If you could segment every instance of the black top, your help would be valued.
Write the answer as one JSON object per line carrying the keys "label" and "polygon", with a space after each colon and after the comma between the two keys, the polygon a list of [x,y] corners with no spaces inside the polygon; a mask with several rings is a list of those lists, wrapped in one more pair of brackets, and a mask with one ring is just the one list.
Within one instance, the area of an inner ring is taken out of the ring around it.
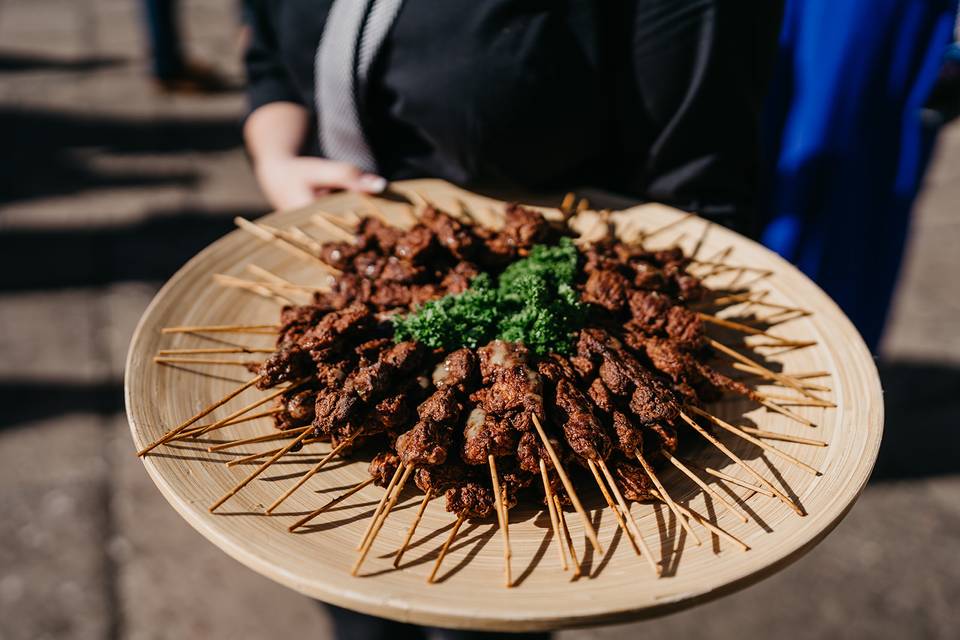
{"label": "black top", "polygon": [[[474,187],[557,188],[588,184],[713,214],[749,210],[755,198],[760,101],[773,57],[779,21],[778,4],[764,0],[406,0],[371,69],[366,94],[358,97],[367,140],[375,155],[380,173],[389,179],[431,176]],[[251,110],[273,101],[294,101],[314,110],[314,60],[330,0],[248,0],[252,39],[246,58]]]}

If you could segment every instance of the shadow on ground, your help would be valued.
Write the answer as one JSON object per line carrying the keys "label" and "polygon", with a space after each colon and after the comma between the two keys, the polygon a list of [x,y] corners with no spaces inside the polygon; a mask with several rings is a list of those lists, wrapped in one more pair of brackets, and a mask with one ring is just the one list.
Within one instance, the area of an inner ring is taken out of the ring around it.
{"label": "shadow on ground", "polygon": [[211,211],[179,211],[174,214],[153,211],[143,222],[119,227],[101,227],[88,229],[13,229],[0,233],[0,290],[33,290],[105,285],[113,282],[130,281],[163,282],[188,260],[207,245],[235,228],[232,221],[235,216],[253,218],[265,214],[264,210],[239,209]]}
{"label": "shadow on ground", "polygon": [[166,173],[153,169],[98,169],[93,161],[100,154],[176,154],[230,150],[241,146],[240,119],[231,117],[191,118],[153,117],[148,119],[114,116],[88,116],[64,111],[37,109],[0,108],[0,138],[7,148],[18,152],[0,155],[0,204],[34,198],[73,194],[93,189],[140,186],[191,186],[200,178],[194,171],[175,170]]}

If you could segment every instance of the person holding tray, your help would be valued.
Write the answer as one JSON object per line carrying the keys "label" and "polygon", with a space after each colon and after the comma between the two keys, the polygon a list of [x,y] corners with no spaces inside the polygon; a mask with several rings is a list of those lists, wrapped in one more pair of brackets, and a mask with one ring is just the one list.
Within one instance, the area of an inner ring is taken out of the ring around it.
{"label": "person holding tray", "polygon": [[[378,193],[392,180],[434,176],[470,188],[539,190],[587,185],[685,208],[748,233],[752,231],[757,190],[759,116],[775,48],[779,22],[780,3],[736,0],[638,0],[626,2],[485,0],[410,1],[394,0],[249,0],[247,8],[251,40],[246,56],[249,108],[243,132],[258,181],[271,204],[280,210],[308,205],[317,195],[340,189]],[[339,638],[469,638],[482,634],[412,627],[330,608]]]}

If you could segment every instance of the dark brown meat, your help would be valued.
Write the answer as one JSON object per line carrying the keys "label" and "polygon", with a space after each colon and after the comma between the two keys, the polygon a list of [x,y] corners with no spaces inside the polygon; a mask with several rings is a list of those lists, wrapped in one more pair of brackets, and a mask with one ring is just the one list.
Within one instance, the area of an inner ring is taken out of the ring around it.
{"label": "dark brown meat", "polygon": [[419,421],[416,425],[398,437],[396,443],[396,448],[404,464],[419,467],[431,466],[444,464],[448,458],[449,449],[453,441],[453,431],[450,425],[429,421]]}
{"label": "dark brown meat", "polygon": [[378,396],[392,384],[413,372],[422,361],[426,351],[421,343],[409,341],[394,344],[381,352],[377,362],[354,372],[346,382],[344,393],[353,394],[366,401]]}
{"label": "dark brown meat", "polygon": [[429,256],[435,247],[435,237],[431,230],[425,226],[421,225],[416,225],[401,236],[397,241],[394,247],[394,255],[399,258],[408,260],[415,263],[423,263]]}
{"label": "dark brown meat", "polygon": [[320,259],[327,264],[343,271],[349,270],[352,266],[351,262],[358,252],[358,248],[353,244],[346,242],[328,242],[320,246]]}
{"label": "dark brown meat", "polygon": [[384,262],[379,278],[385,282],[393,282],[405,284],[410,284],[421,281],[427,273],[425,266],[417,265],[407,259],[402,259],[395,256],[391,256]]}
{"label": "dark brown meat", "polygon": [[596,407],[605,413],[610,414],[616,409],[614,398],[603,382],[600,378],[595,378],[591,383],[587,393],[590,398]]}
{"label": "dark brown meat", "polygon": [[432,207],[427,207],[421,216],[421,222],[433,232],[439,245],[448,251],[455,257],[462,260],[471,256],[474,252],[477,241],[469,228],[451,216]]}
{"label": "dark brown meat", "polygon": [[358,302],[328,314],[308,332],[306,344],[314,352],[333,349],[343,337],[359,338],[365,330],[373,326],[376,319],[368,305]]}
{"label": "dark brown meat", "polygon": [[599,269],[590,273],[582,294],[582,301],[594,304],[614,313],[618,312],[624,308],[628,284],[626,278],[616,271],[604,269]]}
{"label": "dark brown meat", "polygon": [[490,515],[494,509],[494,498],[491,490],[475,481],[468,481],[460,485],[447,489],[445,494],[447,511],[455,514],[459,517],[481,519]]}
{"label": "dark brown meat", "polygon": [[505,210],[505,220],[501,235],[508,239],[509,244],[521,249],[530,249],[534,244],[547,242],[551,234],[551,228],[549,223],[540,212],[515,204],[509,204]]}
{"label": "dark brown meat", "polygon": [[440,283],[440,287],[448,294],[454,294],[461,293],[469,288],[474,278],[481,272],[473,262],[461,261],[446,273]]}
{"label": "dark brown meat", "polygon": [[414,472],[414,479],[417,486],[423,492],[430,490],[436,495],[442,494],[450,488],[464,484],[470,477],[468,469],[461,461],[450,458],[443,464],[432,466],[421,466]]}
{"label": "dark brown meat", "polygon": [[617,448],[627,457],[633,456],[636,450],[643,451],[643,441],[642,430],[636,426],[631,422],[631,418],[619,410],[615,410],[611,415],[611,419]]}
{"label": "dark brown meat", "polygon": [[475,407],[468,416],[463,432],[463,439],[461,451],[461,458],[469,465],[487,465],[489,455],[496,457],[513,456],[516,450],[518,437],[517,432],[509,422],[487,414],[481,408]]}
{"label": "dark brown meat", "polygon": [[288,343],[283,345],[261,364],[259,371],[260,379],[255,386],[260,389],[268,389],[284,382],[291,382],[311,375],[315,370],[314,363],[309,352],[296,343]]}
{"label": "dark brown meat", "polygon": [[464,389],[473,384],[475,380],[477,371],[477,357],[469,348],[463,348],[452,352],[433,370],[432,381],[437,388],[442,389],[454,387]]}
{"label": "dark brown meat", "polygon": [[639,329],[648,334],[657,334],[663,332],[667,323],[667,315],[674,303],[670,297],[658,291],[648,291],[634,290],[629,295],[629,305],[633,319],[633,324]]}
{"label": "dark brown meat", "polygon": [[381,254],[388,254],[393,251],[399,239],[403,234],[402,229],[385,224],[375,217],[364,217],[360,223],[357,235],[358,245],[365,249],[376,250]]}
{"label": "dark brown meat", "polygon": [[702,346],[704,334],[703,323],[698,314],[677,304],[671,308],[667,315],[666,334],[684,348],[693,350]]}
{"label": "dark brown meat", "polygon": [[374,480],[375,485],[381,487],[386,487],[397,470],[399,463],[399,457],[394,453],[390,451],[386,451],[377,454],[371,461],[368,468],[368,473]]}
{"label": "dark brown meat", "polygon": [[594,414],[587,398],[569,381],[563,379],[558,382],[554,398],[554,403],[560,414],[559,419],[568,445],[577,455],[586,460],[604,460],[610,455],[611,445],[609,437]]}
{"label": "dark brown meat", "polygon": [[615,464],[614,472],[616,477],[617,483],[620,487],[624,497],[628,500],[642,502],[653,500],[651,490],[655,489],[650,479],[639,465],[619,459]]}

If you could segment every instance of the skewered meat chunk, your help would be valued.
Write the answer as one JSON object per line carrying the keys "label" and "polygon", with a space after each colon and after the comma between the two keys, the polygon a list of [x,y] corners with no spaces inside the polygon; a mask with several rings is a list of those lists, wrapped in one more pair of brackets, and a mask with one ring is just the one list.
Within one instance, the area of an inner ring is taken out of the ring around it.
{"label": "skewered meat chunk", "polygon": [[419,421],[415,426],[398,437],[396,443],[396,448],[401,457],[404,465],[411,465],[419,467],[431,466],[444,464],[448,457],[448,452],[453,440],[453,432],[450,426],[430,421]]}
{"label": "skewered meat chunk", "polygon": [[619,312],[624,308],[628,283],[625,277],[616,271],[605,269],[598,269],[590,273],[584,288],[582,298],[584,302],[595,304],[611,312]]}
{"label": "skewered meat chunk", "polygon": [[328,242],[321,245],[320,250],[320,257],[322,261],[331,266],[344,271],[350,269],[352,260],[358,254],[358,247],[348,242]]}
{"label": "skewered meat chunk", "polygon": [[261,377],[256,386],[260,389],[268,389],[284,382],[291,382],[305,377],[311,374],[315,369],[311,354],[297,343],[287,343],[281,346],[262,363],[258,372]]}
{"label": "skewered meat chunk", "polygon": [[357,336],[363,331],[373,325],[375,321],[374,315],[368,305],[358,302],[350,305],[340,310],[329,313],[308,333],[310,349],[316,351],[334,346],[342,337]]}
{"label": "skewered meat chunk", "polygon": [[462,462],[453,458],[448,458],[444,463],[436,465],[418,467],[414,474],[414,479],[417,486],[422,491],[432,490],[437,495],[444,493],[451,488],[462,484],[470,478],[469,470]]}
{"label": "skewered meat chunk", "polygon": [[494,511],[494,498],[491,490],[475,481],[468,481],[460,485],[449,488],[445,494],[447,511],[455,514],[459,517],[483,519]]}
{"label": "skewered meat chunk", "polygon": [[477,357],[469,348],[462,348],[450,353],[435,369],[432,376],[432,382],[439,389],[443,389],[456,387],[465,388],[472,383],[476,375],[477,367]]}
{"label": "skewered meat chunk", "polygon": [[507,421],[488,414],[481,407],[475,407],[468,416],[464,429],[461,456],[465,463],[472,465],[478,465],[487,464],[488,456],[501,457],[513,455],[517,445],[517,433],[511,424]]}
{"label": "skewered meat chunk", "polygon": [[587,393],[590,398],[593,402],[595,406],[605,413],[609,414],[616,410],[614,397],[613,396],[600,378],[595,378],[591,383]]}
{"label": "skewered meat chunk", "polygon": [[435,246],[435,237],[432,231],[424,225],[417,225],[409,230],[398,239],[394,247],[394,255],[399,258],[406,259],[416,263],[423,263],[432,252]]}
{"label": "skewered meat chunk", "polygon": [[316,398],[316,390],[307,389],[295,391],[291,394],[285,394],[280,397],[282,413],[277,415],[277,426],[281,429],[291,429],[309,424],[313,421]]}
{"label": "skewered meat chunk", "polygon": [[615,464],[614,473],[618,484],[621,488],[624,497],[628,500],[641,502],[653,500],[653,496],[651,492],[655,487],[650,479],[639,465],[623,460],[618,460]]}
{"label": "skewered meat chunk", "polygon": [[560,420],[567,443],[577,455],[586,460],[606,459],[610,455],[611,443],[609,437],[594,414],[585,396],[569,380],[561,379],[557,384],[554,402],[561,415]]}
{"label": "skewered meat chunk", "polygon": [[549,223],[540,212],[522,206],[518,204],[511,204],[506,207],[505,211],[506,217],[503,229],[500,232],[513,247],[528,249],[537,243],[543,243],[549,239],[551,228]]}
{"label": "skewered meat chunk", "polygon": [[365,402],[381,394],[392,383],[413,372],[423,359],[426,350],[421,343],[406,341],[394,345],[381,352],[377,362],[367,367],[359,369],[348,378],[344,392],[348,394],[354,394]]}
{"label": "skewered meat chunk", "polygon": [[658,291],[651,291],[635,290],[629,294],[629,304],[634,326],[648,334],[656,334],[665,330],[668,313],[674,302],[666,295]]}
{"label": "skewered meat chunk", "polygon": [[469,228],[451,216],[432,207],[427,207],[421,216],[421,222],[433,232],[439,245],[447,250],[455,257],[459,259],[468,258],[475,250],[475,238]]}
{"label": "skewered meat chunk", "polygon": [[394,453],[390,451],[381,452],[374,456],[369,465],[368,470],[369,475],[374,479],[374,485],[381,487],[385,487],[393,476],[397,469],[400,461],[398,456]]}
{"label": "skewered meat chunk", "polygon": [[461,261],[446,273],[440,283],[440,286],[446,294],[454,294],[461,293],[469,288],[474,278],[481,272],[473,262]]}
{"label": "skewered meat chunk", "polygon": [[617,447],[625,456],[633,456],[636,449],[642,451],[643,445],[643,437],[641,429],[632,424],[630,417],[616,409],[611,415],[612,426],[616,437],[615,440]]}
{"label": "skewered meat chunk", "polygon": [[[481,375],[485,383],[490,385],[482,394],[476,394],[483,410],[490,414],[502,415],[512,412],[521,412],[543,416],[542,385],[539,374],[526,364],[529,353],[524,345],[495,340],[479,349]],[[517,420],[517,426],[530,426],[526,420]]]}
{"label": "skewered meat chunk", "polygon": [[357,234],[357,246],[367,250],[376,251],[381,254],[389,254],[394,248],[398,241],[404,234],[402,230],[396,227],[385,224],[375,217],[366,217],[361,220]]}

